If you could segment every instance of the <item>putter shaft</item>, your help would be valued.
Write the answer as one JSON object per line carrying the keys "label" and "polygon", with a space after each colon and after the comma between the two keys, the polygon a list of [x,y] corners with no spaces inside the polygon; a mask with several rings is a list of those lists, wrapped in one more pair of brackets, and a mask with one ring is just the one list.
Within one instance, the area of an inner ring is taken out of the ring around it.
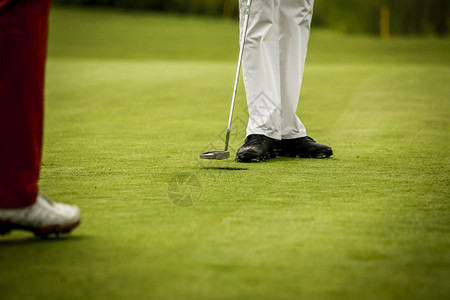
{"label": "putter shaft", "polygon": [[242,39],[240,43],[240,49],[237,68],[236,73],[234,86],[232,98],[231,107],[229,116],[227,132],[225,142],[225,151],[229,150],[228,149],[232,121],[238,85],[243,56],[245,45],[247,34],[248,26],[250,11],[252,0],[248,0],[245,10],[245,15],[243,32]]}

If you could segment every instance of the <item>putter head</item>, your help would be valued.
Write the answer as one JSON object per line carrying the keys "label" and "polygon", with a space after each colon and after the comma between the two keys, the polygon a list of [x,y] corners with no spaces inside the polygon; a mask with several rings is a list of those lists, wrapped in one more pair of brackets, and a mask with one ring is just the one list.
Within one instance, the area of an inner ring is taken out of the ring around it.
{"label": "putter head", "polygon": [[207,152],[200,154],[200,158],[202,159],[221,160],[229,158],[230,154],[230,152],[228,151],[209,151],[211,152]]}

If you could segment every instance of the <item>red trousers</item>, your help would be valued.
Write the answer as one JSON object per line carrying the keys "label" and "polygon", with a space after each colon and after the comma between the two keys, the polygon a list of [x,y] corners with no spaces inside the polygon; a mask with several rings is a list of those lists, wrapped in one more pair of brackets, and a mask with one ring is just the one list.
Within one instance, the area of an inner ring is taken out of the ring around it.
{"label": "red trousers", "polygon": [[51,0],[0,0],[0,208],[19,208],[34,204],[38,191],[38,183],[41,161],[43,121],[44,79],[48,29],[48,19]]}

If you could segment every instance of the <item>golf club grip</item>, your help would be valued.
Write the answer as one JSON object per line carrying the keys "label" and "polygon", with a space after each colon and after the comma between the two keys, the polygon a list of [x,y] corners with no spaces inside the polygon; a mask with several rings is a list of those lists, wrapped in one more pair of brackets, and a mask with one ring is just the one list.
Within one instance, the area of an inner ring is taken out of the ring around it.
{"label": "golf club grip", "polygon": [[248,0],[246,5],[245,12],[244,25],[243,29],[242,40],[240,44],[240,49],[236,74],[232,99],[230,111],[226,137],[225,144],[225,151],[228,151],[228,146],[231,129],[232,120],[236,97],[239,79],[240,71],[242,63],[243,55],[247,34],[250,11],[252,0]]}

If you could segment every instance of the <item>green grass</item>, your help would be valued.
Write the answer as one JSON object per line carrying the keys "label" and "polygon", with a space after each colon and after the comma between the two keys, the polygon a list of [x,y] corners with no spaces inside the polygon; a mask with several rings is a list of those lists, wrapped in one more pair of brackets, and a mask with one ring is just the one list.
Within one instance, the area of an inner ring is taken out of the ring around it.
{"label": "green grass", "polygon": [[[237,23],[215,19],[90,10],[53,9],[47,75],[46,125],[41,190],[54,200],[77,204],[83,211],[83,224],[67,238],[45,241],[33,238],[27,233],[16,232],[0,239],[0,299],[445,299],[450,292],[449,136],[450,102],[450,40],[426,38],[380,40],[368,37],[348,35],[313,29],[299,112],[312,137],[333,147],[335,157],[323,160],[278,158],[259,164],[238,164],[231,160],[219,162],[198,161],[199,152],[222,148],[237,57]],[[246,119],[244,91],[241,84],[236,110],[236,121],[231,143],[232,155],[243,140]],[[169,200],[179,201],[190,192],[200,196],[192,207],[178,207]],[[183,186],[178,197],[170,184],[180,176],[189,177],[193,188]]]}

